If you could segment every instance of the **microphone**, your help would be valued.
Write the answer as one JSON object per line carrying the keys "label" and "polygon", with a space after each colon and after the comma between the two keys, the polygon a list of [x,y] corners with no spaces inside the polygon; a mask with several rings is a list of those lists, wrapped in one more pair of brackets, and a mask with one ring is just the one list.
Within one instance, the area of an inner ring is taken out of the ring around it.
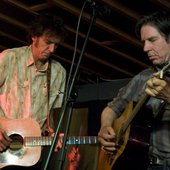
{"label": "microphone", "polygon": [[111,14],[111,8],[108,6],[104,5],[100,5],[96,4],[97,3],[93,0],[87,0],[88,3],[90,3],[91,7],[95,9],[97,14],[100,16],[110,16]]}

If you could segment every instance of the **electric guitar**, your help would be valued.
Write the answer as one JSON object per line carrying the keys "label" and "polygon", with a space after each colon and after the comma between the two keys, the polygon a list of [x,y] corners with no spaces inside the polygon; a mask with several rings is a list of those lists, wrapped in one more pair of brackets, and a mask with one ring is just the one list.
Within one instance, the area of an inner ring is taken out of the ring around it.
{"label": "electric guitar", "polygon": [[[40,158],[41,154],[41,146],[47,146],[52,144],[52,137],[42,136],[41,135],[41,131],[39,125],[35,120],[30,118],[28,119],[12,119],[0,118],[0,126],[5,130],[12,140],[12,141],[8,149],[0,154],[0,169],[6,166],[12,165],[23,166],[31,166],[36,164]],[[69,145],[90,144],[97,144],[98,142],[97,140],[97,136],[72,136],[67,138],[66,144]]]}
{"label": "electric guitar", "polygon": [[[140,99],[134,107],[134,103],[131,101],[129,102],[121,116],[113,122],[113,128],[115,132],[116,136],[114,141],[118,148],[114,153],[110,154],[105,151],[101,148],[99,155],[98,168],[98,170],[112,170],[113,164],[114,166],[116,162],[120,157],[125,150],[126,149],[128,149],[128,152],[131,152],[131,148],[134,151],[138,151],[138,153],[145,153],[147,154],[149,147],[150,134],[151,128],[147,121],[147,119],[143,120],[139,119],[140,121],[138,122],[142,123],[142,126],[137,125],[132,123],[136,118],[139,114],[141,107],[148,101],[150,97],[145,93],[144,92]],[[162,79],[164,74],[169,71],[170,67],[170,63],[168,63],[168,64],[164,66],[162,70],[159,73],[160,78]],[[135,148],[131,147],[135,146]]]}

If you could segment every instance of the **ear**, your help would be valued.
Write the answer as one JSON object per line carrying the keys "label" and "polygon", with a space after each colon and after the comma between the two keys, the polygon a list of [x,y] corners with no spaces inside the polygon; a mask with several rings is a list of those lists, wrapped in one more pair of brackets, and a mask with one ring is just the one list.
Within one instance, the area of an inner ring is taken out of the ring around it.
{"label": "ear", "polygon": [[37,40],[37,37],[33,37],[31,38],[33,43],[34,42]]}

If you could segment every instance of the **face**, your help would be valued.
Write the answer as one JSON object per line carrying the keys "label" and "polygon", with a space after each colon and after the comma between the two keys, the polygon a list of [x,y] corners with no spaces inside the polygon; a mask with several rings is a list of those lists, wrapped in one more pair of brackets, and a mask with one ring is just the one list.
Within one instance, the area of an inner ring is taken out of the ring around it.
{"label": "face", "polygon": [[58,45],[60,41],[60,38],[47,36],[48,35],[42,35],[44,36],[37,37],[33,37],[32,40],[32,49],[33,55],[36,60],[45,61],[47,60],[52,53],[54,53],[54,52]]}
{"label": "face", "polygon": [[166,42],[165,37],[161,34],[158,31],[154,26],[148,25],[143,25],[141,29],[141,39],[144,45],[143,49],[147,54],[149,58],[153,64],[153,65],[158,66],[163,64],[170,60],[170,43]]}

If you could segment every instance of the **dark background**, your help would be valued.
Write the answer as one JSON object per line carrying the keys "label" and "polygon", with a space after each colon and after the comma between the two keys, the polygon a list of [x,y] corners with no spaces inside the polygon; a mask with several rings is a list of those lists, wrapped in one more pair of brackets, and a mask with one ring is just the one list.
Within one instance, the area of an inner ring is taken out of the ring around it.
{"label": "dark background", "polygon": [[[64,19],[66,29],[68,32],[68,36],[65,42],[60,45],[53,57],[60,62],[67,69],[67,73],[69,73],[74,50],[77,25],[79,17],[84,4],[84,10],[83,11],[79,29],[76,56],[76,63],[81,53],[85,38],[86,37],[92,15],[96,18],[91,31],[89,40],[85,49],[85,53],[83,53],[79,71],[76,77],[75,83],[78,85],[91,84],[95,84],[103,82],[107,82],[115,79],[130,78],[140,71],[148,67],[150,63],[145,55],[142,51],[142,46],[140,42],[136,37],[134,31],[135,25],[140,16],[159,10],[170,10],[170,0],[96,0],[94,1],[88,0],[85,6],[85,0],[1,0],[0,7],[0,51],[1,51],[7,48],[22,46],[27,44],[26,37],[26,31],[29,24],[33,17],[39,14],[48,13],[59,15]],[[93,9],[95,9],[95,14],[93,13]]]}

